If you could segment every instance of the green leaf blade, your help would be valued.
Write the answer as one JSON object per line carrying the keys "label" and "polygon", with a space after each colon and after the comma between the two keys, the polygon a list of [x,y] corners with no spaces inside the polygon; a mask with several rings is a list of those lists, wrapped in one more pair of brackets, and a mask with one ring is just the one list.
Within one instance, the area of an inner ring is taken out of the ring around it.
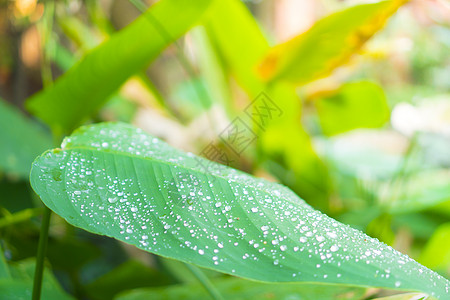
{"label": "green leaf blade", "polygon": [[31,183],[46,205],[74,225],[95,233],[110,236],[150,252],[237,276],[261,281],[282,282],[310,281],[424,291],[443,298],[448,292],[448,281],[417,263],[408,257],[354,229],[340,223],[313,209],[287,188],[179,151],[129,125],[112,123],[84,127],[63,142],[63,150],[49,151],[35,161],[31,174]]}
{"label": "green leaf blade", "polygon": [[[35,266],[34,260],[27,259],[9,264],[9,268],[12,276],[0,278],[0,293],[1,299],[31,299],[33,286],[33,277]],[[49,269],[45,269],[42,290],[42,299],[57,300],[73,300],[74,298],[65,292],[53,274]]]}
{"label": "green leaf blade", "polygon": [[[91,115],[132,75],[139,71],[157,57],[160,52],[183,34],[199,20],[212,0],[202,0],[196,1],[196,5],[192,5],[191,1],[183,0],[165,0],[158,3],[138,19],[87,54],[84,58],[61,77],[56,80],[53,86],[33,96],[27,100],[27,108],[35,115],[44,121],[59,133],[64,132],[69,132]],[[172,22],[162,22],[168,19]]]}
{"label": "green leaf blade", "polygon": [[358,51],[377,31],[381,30],[390,16],[395,13],[397,9],[407,1],[403,0],[393,0],[391,1],[377,1],[370,3],[356,5],[329,15],[316,22],[309,30],[271,49],[259,66],[259,73],[261,77],[268,81],[285,80],[300,85],[304,84],[329,75],[335,69],[348,61],[350,57]]}
{"label": "green leaf blade", "polygon": [[320,122],[322,129],[326,135],[330,136],[359,128],[378,128],[383,126],[389,119],[390,114],[389,109],[385,94],[380,86],[370,81],[358,81],[347,83],[343,85],[332,95],[319,99],[315,100],[315,105],[317,109]]}
{"label": "green leaf blade", "polygon": [[19,111],[0,98],[0,172],[4,172],[8,174],[12,174],[24,179],[28,178],[32,162],[38,155],[47,149],[51,148],[52,144],[52,139],[49,133],[44,130],[40,125],[27,118]]}

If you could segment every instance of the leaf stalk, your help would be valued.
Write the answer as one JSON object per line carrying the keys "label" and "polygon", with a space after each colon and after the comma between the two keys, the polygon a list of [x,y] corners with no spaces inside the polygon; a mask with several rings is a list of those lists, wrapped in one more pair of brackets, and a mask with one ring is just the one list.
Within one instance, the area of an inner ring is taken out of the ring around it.
{"label": "leaf stalk", "polygon": [[42,282],[43,278],[44,262],[48,241],[48,237],[51,214],[51,210],[49,208],[45,207],[42,221],[39,240],[36,265],[33,282],[32,300],[40,300],[41,296]]}

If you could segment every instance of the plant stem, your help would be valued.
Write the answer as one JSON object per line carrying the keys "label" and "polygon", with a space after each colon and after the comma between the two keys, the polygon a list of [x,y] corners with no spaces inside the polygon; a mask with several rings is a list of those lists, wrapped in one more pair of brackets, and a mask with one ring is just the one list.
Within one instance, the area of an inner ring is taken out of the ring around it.
{"label": "plant stem", "polygon": [[399,193],[402,189],[396,189],[395,186],[397,184],[404,185],[404,182],[405,178],[408,174],[408,165],[413,155],[418,142],[418,134],[417,132],[412,135],[410,142],[402,161],[400,166],[396,172],[395,172],[390,180],[389,184],[391,199],[389,203],[390,207],[392,207],[398,199]]}
{"label": "plant stem", "polygon": [[[51,45],[51,39],[55,9],[55,5],[54,1],[48,1],[45,5],[44,16],[42,22],[40,23],[41,27],[41,57],[42,61],[41,70],[42,81],[44,89],[52,84],[53,78],[51,70],[51,61],[48,53],[53,51],[53,48],[49,50],[49,45]],[[42,287],[44,264],[48,241],[48,237],[51,214],[51,210],[44,205],[44,210],[40,232],[34,277],[33,282],[32,300],[40,300]],[[57,135],[53,134],[54,141],[57,141],[58,137]]]}
{"label": "plant stem", "polygon": [[218,300],[222,300],[224,299],[208,278],[199,268],[193,265],[185,263],[186,266],[198,280],[203,286],[213,299]]}
{"label": "plant stem", "polygon": [[41,292],[43,275],[44,261],[47,247],[49,227],[51,214],[51,210],[49,208],[45,207],[42,221],[39,240],[37,256],[35,271],[34,276],[33,285],[32,300],[39,300],[41,296]]}

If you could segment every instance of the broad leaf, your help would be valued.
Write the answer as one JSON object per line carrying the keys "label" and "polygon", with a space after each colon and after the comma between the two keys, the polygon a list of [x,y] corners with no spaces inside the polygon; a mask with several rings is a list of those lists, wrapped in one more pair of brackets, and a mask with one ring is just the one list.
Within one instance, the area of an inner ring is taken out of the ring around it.
{"label": "broad leaf", "polygon": [[[264,84],[257,75],[255,67],[269,49],[269,45],[261,31],[256,21],[252,16],[250,11],[246,9],[245,4],[238,0],[223,0],[214,2],[204,24],[210,38],[217,48],[216,50],[223,58],[231,73],[245,89],[254,97],[264,89]],[[229,22],[232,18],[233,22]]]}
{"label": "broad leaf", "polygon": [[450,170],[446,169],[437,169],[433,170],[425,170],[411,174],[405,178],[402,178],[393,184],[388,182],[381,185],[378,197],[382,203],[393,213],[401,213],[418,211],[430,209],[446,202],[450,202]]}
{"label": "broad leaf", "polygon": [[[8,265],[5,261],[1,247],[0,250],[0,269],[6,270],[7,273],[2,274],[2,270],[0,270],[0,299],[17,300],[26,300],[31,299],[32,291],[35,262],[31,260],[25,260],[18,262],[12,263]],[[42,299],[57,300],[70,300],[74,299],[65,292],[64,292],[57,281],[49,270],[45,269],[44,274],[42,290]]]}
{"label": "broad leaf", "polygon": [[389,119],[389,108],[383,91],[381,87],[374,83],[366,81],[346,83],[342,86],[333,94],[323,98],[314,100],[315,105],[317,108],[319,118],[322,129],[326,135],[332,135],[358,128],[377,128],[383,126]]}
{"label": "broad leaf", "polygon": [[[82,60],[56,81],[53,86],[35,95],[27,101],[27,106],[30,111],[48,124],[58,133],[70,131],[97,110],[108,98],[114,92],[132,75],[138,72],[153,60],[161,51],[187,31],[200,17],[205,11],[211,0],[198,0],[194,6],[190,0],[163,0],[154,5],[151,9],[128,26],[88,53]],[[171,22],[163,22],[170,18]]]}
{"label": "broad leaf", "polygon": [[44,151],[51,148],[52,142],[50,134],[40,127],[40,124],[34,122],[26,117],[19,111],[0,99],[0,171],[18,176],[25,179],[28,177],[32,162],[36,157]]}
{"label": "broad leaf", "polygon": [[408,257],[358,231],[340,223],[313,209],[286,187],[247,174],[182,152],[130,125],[106,123],[81,128],[63,141],[62,148],[48,151],[36,160],[31,171],[31,185],[46,205],[73,225],[94,233],[110,236],[150,252],[241,277],[264,281],[283,282],[314,281],[423,291],[441,297],[448,295],[449,281],[424,267]]}
{"label": "broad leaf", "polygon": [[259,68],[260,75],[266,80],[273,81],[279,79],[287,80],[300,85],[328,75],[336,68],[346,62],[355,53],[359,50],[370,37],[383,27],[387,20],[406,0],[393,0],[391,1],[380,1],[376,3],[357,5],[330,15],[318,21],[307,31],[290,40],[271,49],[264,59]]}
{"label": "broad leaf", "polygon": [[[279,284],[262,283],[235,278],[223,278],[212,281],[214,285],[225,299],[242,300],[259,300],[264,299],[291,300],[295,299],[310,300],[321,300],[330,299],[351,300],[363,299],[365,289],[359,288],[318,284]],[[116,298],[118,300],[136,300],[157,299],[162,300],[179,299],[190,300],[211,299],[202,286],[198,284],[190,284],[188,285],[178,285],[167,288],[160,288],[138,289],[130,292],[126,292]]]}
{"label": "broad leaf", "polygon": [[[0,293],[3,298],[1,299],[16,300],[26,300],[31,299],[32,293],[33,281],[25,281],[14,279],[0,279]],[[50,286],[47,287],[45,282],[41,293],[42,299],[51,300],[73,300],[73,298],[59,289],[57,290]]]}
{"label": "broad leaf", "polygon": [[[248,94],[248,107],[243,111],[251,116],[255,131],[258,135],[258,142],[263,154],[270,160],[274,160],[278,163],[274,169],[278,169],[283,181],[317,205],[325,199],[329,188],[326,171],[324,166],[317,156],[312,147],[310,138],[303,128],[299,121],[301,117],[301,105],[294,86],[282,83],[266,84],[258,77],[255,68],[257,63],[269,49],[268,43],[251,14],[242,1],[236,0],[224,0],[215,2],[212,6],[204,25],[212,42],[216,46],[216,50],[223,59],[230,75],[234,76]],[[265,102],[260,92],[265,92],[269,100]],[[235,21],[230,23],[231,18]]]}

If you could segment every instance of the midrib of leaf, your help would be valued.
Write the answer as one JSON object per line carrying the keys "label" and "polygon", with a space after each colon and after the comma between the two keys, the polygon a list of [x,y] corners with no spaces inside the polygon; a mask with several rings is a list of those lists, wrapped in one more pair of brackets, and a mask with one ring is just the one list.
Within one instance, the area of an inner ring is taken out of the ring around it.
{"label": "midrib of leaf", "polygon": [[[133,170],[136,175],[136,179],[140,177],[136,174],[136,167],[134,158],[155,163],[157,167],[160,164],[172,166],[176,166],[178,171],[189,171],[189,173],[196,173],[221,179],[220,184],[220,189],[223,194],[235,194],[228,185],[225,185],[226,182],[235,184],[237,188],[246,187],[250,187],[271,197],[277,197],[266,190],[258,187],[258,185],[246,185],[236,180],[214,174],[208,173],[208,175],[196,169],[191,168],[187,168],[182,165],[153,158],[125,152],[112,150],[110,151],[100,150],[94,147],[69,146],[62,150],[68,152],[79,150],[86,152],[90,152],[91,155],[96,152],[105,155],[110,155],[114,162],[117,162],[116,156],[130,158],[133,163]],[[260,231],[260,228],[264,222],[257,225],[257,223],[253,221],[250,215],[242,204],[246,204],[239,201],[231,201],[235,204],[239,204],[240,212],[246,216],[246,220],[239,220],[247,223],[246,229],[250,227],[248,225],[253,227],[256,231]],[[208,211],[208,216],[209,220],[214,222],[218,221],[213,211],[201,201],[195,202],[204,208],[204,211]],[[259,201],[256,201],[257,197],[252,191],[249,191],[248,197],[253,197],[255,200],[253,206],[266,212],[270,212],[269,208],[265,208]],[[292,201],[291,197],[279,197],[294,205],[306,206],[312,210],[312,208],[297,197],[292,199],[298,200],[296,202]],[[287,232],[283,229],[279,229],[277,236],[286,236],[292,243],[296,243],[295,236]],[[209,185],[202,182],[202,187],[204,190],[208,189],[211,194],[215,194]],[[245,261],[241,259],[239,255],[235,255],[235,262],[240,262],[243,266],[247,265]],[[271,213],[267,213],[266,217],[270,218],[270,224],[276,225],[276,220],[271,217]],[[111,174],[117,174],[118,169],[116,164],[108,164],[113,166],[113,170],[111,170]],[[191,215],[199,223],[206,227],[209,225],[204,223],[201,219]],[[266,258],[269,263],[272,263],[272,258],[264,252],[262,256]],[[230,236],[226,231],[215,228],[215,231],[220,231],[226,236]],[[84,224],[89,228],[93,229],[91,225],[83,219]],[[293,266],[285,266],[293,271],[299,271]],[[158,176],[155,171],[155,177],[159,183],[158,178],[164,178],[164,176]],[[171,168],[171,174],[175,179],[174,168]],[[104,234],[99,230],[95,230],[92,232],[99,234]],[[181,244],[181,240],[174,237],[174,241]],[[67,181],[67,174],[65,171],[64,176],[65,183]],[[294,228],[296,226],[289,220],[289,224]],[[224,269],[224,272],[232,275],[234,274]],[[70,219],[67,219],[68,222],[76,226]],[[136,246],[145,250],[147,248],[137,245]],[[215,269],[208,266],[202,266],[213,270]],[[292,255],[285,255],[295,259],[297,259]],[[114,237],[114,234],[106,234],[109,236]],[[255,280],[251,277],[243,277],[246,278]],[[75,210],[74,210],[75,214],[79,213]],[[156,169],[154,165],[153,172]],[[233,209],[238,208],[235,205]],[[168,256],[162,255],[162,256],[171,258]],[[165,173],[160,170],[161,174]]]}
{"label": "midrib of leaf", "polygon": [[[162,160],[120,151],[107,151],[89,147],[83,147],[77,146],[65,148],[69,155],[72,150],[80,150],[84,152],[89,152],[91,155],[95,153],[101,153],[104,157],[107,156],[116,163],[107,165],[114,166],[110,173],[118,175],[118,168],[116,164],[117,160],[117,156],[129,158],[134,162],[134,159],[144,160],[156,164],[152,166],[152,171],[159,170],[159,174],[155,172],[155,176],[156,182],[161,185],[164,184],[158,179],[165,178],[164,171],[159,168],[160,165],[167,165],[172,167],[176,166],[178,172],[187,170],[192,174],[197,174],[215,177],[220,180],[220,190],[225,195],[230,194],[234,194],[233,190],[225,184],[226,182],[235,184],[237,188],[250,187],[273,198],[274,197],[285,200],[295,206],[300,206],[304,209],[313,211],[313,209],[298,197],[291,199],[291,197],[284,197],[276,196],[264,189],[259,188],[258,185],[246,185],[236,180],[232,180],[226,177],[214,175],[210,173],[208,175],[192,168],[187,168],[179,164]],[[242,202],[233,200],[232,202],[234,205],[238,204],[241,212],[248,218],[245,220],[239,220],[247,223],[246,228],[250,225],[258,231],[260,231],[261,224],[270,224],[273,226],[277,226],[277,221],[271,217],[270,208],[266,208],[258,201],[254,201],[252,206],[262,209],[266,212],[265,216],[270,218],[270,223],[266,221],[258,225],[250,216]],[[283,228],[289,228],[285,222],[283,227],[278,227],[277,237],[284,236],[284,241],[289,240],[294,244],[298,243],[294,238],[294,234],[286,232]],[[203,205],[202,201],[195,202],[201,205],[205,211],[209,211],[208,216],[210,221],[215,225],[218,220],[213,211],[207,205]],[[298,271],[297,265],[284,265],[285,269],[289,269],[293,271]],[[354,269],[360,269],[360,272],[354,272],[354,274],[360,274],[366,270],[361,266],[355,264]],[[269,260],[267,261],[272,263],[272,258],[264,251],[261,255]],[[238,256],[234,256],[238,258],[234,262],[242,262],[241,265],[246,265],[244,261]],[[199,223],[207,226],[201,219],[191,215]],[[295,260],[299,258],[285,252],[285,256],[288,256]],[[208,184],[202,184],[203,189],[207,188],[214,194]],[[306,267],[313,267],[314,263],[304,262]],[[92,224],[87,223],[83,217],[83,221],[89,228],[93,229]],[[215,231],[222,231],[224,235],[229,236],[227,232],[219,229],[215,227]],[[249,194],[253,191],[249,191],[248,196],[253,196],[254,199],[258,199],[255,194]],[[355,230],[346,225],[339,223],[349,229],[353,233]],[[178,243],[184,241],[174,237],[174,241]],[[289,224],[294,229],[296,225],[289,220]],[[308,221],[305,225],[311,227],[313,224]],[[105,234],[96,229],[94,232],[98,234]],[[221,271],[232,275],[234,274],[226,270]],[[136,166],[133,162],[133,169],[136,174]],[[171,175],[175,177],[173,172],[174,168],[171,168]],[[136,246],[145,250],[146,248],[136,244]],[[114,237],[114,234],[109,233],[108,236]],[[294,233],[300,235],[297,229]],[[202,266],[206,268],[214,269],[208,266]],[[253,279],[252,277],[247,277],[243,276],[244,278]],[[321,217],[326,217],[325,215],[320,213]],[[75,209],[75,214],[79,214]],[[248,238],[243,238],[248,242]],[[242,239],[238,241],[242,244]],[[216,192],[217,190],[217,181],[216,183]],[[67,222],[72,223],[70,219]],[[161,255],[165,257],[171,256]],[[151,202],[147,201],[148,205]],[[164,223],[160,222],[161,226]],[[293,199],[298,200],[294,202]],[[187,262],[191,261],[181,260]],[[155,220],[159,220],[157,217]]]}
{"label": "midrib of leaf", "polygon": [[[135,159],[143,160],[174,167],[175,166],[178,171],[190,171],[188,173],[197,173],[222,179],[226,182],[233,183],[240,187],[250,187],[269,196],[273,197],[275,196],[265,189],[258,187],[258,185],[253,185],[243,184],[237,180],[227,177],[218,175],[218,173],[204,173],[197,169],[193,168],[189,168],[182,165],[146,156],[140,156],[136,154],[113,150],[109,151],[99,150],[93,147],[82,147],[78,146],[74,147],[63,148],[63,151],[82,150],[89,151],[94,153],[111,154],[116,162],[115,156],[120,156],[130,158],[132,158],[134,172],[137,178],[136,168]],[[294,205],[305,205],[312,209],[309,205],[299,198],[293,198],[299,201],[291,201],[291,197],[283,197],[283,199],[288,201]],[[249,216],[242,205],[239,205],[243,213],[247,216],[247,220],[253,225],[254,223]],[[208,189],[212,195],[214,192],[209,185],[203,185],[203,189]],[[269,211],[257,201],[253,202],[257,204],[259,209],[263,209],[265,211]],[[221,183],[220,188],[224,194],[234,193],[230,190],[226,193],[224,187]],[[257,199],[256,195],[249,191],[249,195],[255,199]],[[117,173],[117,167],[115,163],[113,173]],[[173,178],[175,178],[174,168],[171,170]],[[276,224],[275,220],[271,218],[272,224]],[[241,204],[240,200],[233,203]],[[156,176],[156,178],[163,178],[163,176]],[[67,174],[64,173],[65,182]],[[259,231],[260,227],[254,226]],[[285,187],[277,183],[273,183],[283,187]],[[236,172],[241,173],[241,171],[235,170]],[[289,234],[282,232],[287,236]],[[266,215],[270,217],[270,213]],[[291,221],[290,225],[294,225]],[[202,205],[203,208],[208,208]],[[295,239],[289,238],[293,241]],[[243,173],[242,173],[244,175],[248,175]],[[198,203],[203,203],[199,201]]]}
{"label": "midrib of leaf", "polygon": [[[159,163],[170,166],[187,171],[186,173],[195,172],[206,175],[222,179],[226,181],[235,183],[241,186],[244,186],[243,184],[236,180],[232,178],[220,175],[220,173],[216,172],[211,173],[205,172],[200,171],[199,169],[186,167],[183,165],[172,162],[159,159],[147,156],[141,156],[137,154],[120,151],[112,150],[104,151],[106,150],[100,150],[94,147],[80,146],[68,146],[70,147],[59,148],[55,150],[59,151],[65,151],[67,152],[73,150],[85,150],[99,153],[108,154],[148,161],[153,162]],[[259,188],[258,185],[250,185],[245,185],[245,186],[249,186],[267,194],[267,195],[274,196],[274,195],[264,189]],[[244,175],[248,176],[249,175],[238,170],[233,170],[240,175]],[[281,187],[286,188],[286,187],[278,183],[272,182],[272,184],[280,185]],[[44,155],[49,152],[53,152],[54,150],[49,150],[42,155]],[[258,183],[260,178],[253,177]],[[286,200],[291,200],[288,198],[282,198]],[[293,202],[291,203],[300,204],[297,202]],[[206,161],[204,158],[199,158],[201,159]],[[297,199],[303,202],[300,198]],[[305,205],[309,205],[305,203]]]}

